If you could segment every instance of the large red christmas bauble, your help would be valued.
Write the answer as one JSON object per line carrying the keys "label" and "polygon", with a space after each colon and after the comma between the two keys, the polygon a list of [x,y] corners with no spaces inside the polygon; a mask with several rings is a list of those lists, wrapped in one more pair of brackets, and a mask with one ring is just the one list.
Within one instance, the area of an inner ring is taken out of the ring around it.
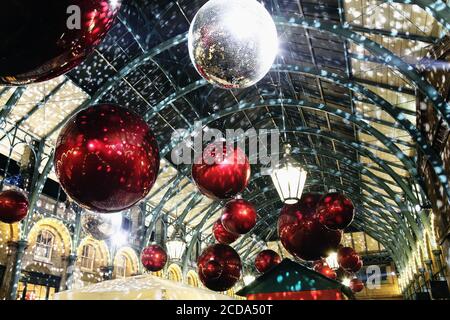
{"label": "large red christmas bauble", "polygon": [[255,226],[257,217],[257,213],[255,207],[249,202],[245,200],[241,199],[235,199],[228,202],[225,206],[222,214],[221,219],[222,224],[226,230],[232,233],[240,234],[244,234],[248,232]]}
{"label": "large red christmas bauble", "polygon": [[338,264],[345,270],[348,271],[356,272],[362,267],[362,263],[359,256],[354,250],[353,248],[349,247],[343,247],[338,250],[337,255]]}
{"label": "large red christmas bauble", "polygon": [[278,221],[278,235],[284,247],[293,255],[304,260],[318,260],[326,256],[332,251],[336,250],[341,240],[342,235],[342,231],[336,231],[325,228],[319,221],[315,213],[316,205],[321,196],[314,194],[305,194],[299,202],[291,205],[287,204],[282,208]]}
{"label": "large red christmas bauble", "polygon": [[18,222],[24,219],[28,213],[28,209],[29,203],[27,198],[22,192],[15,190],[11,189],[0,192],[0,220],[1,222],[10,224]]}
{"label": "large red christmas bauble", "polygon": [[354,218],[355,214],[354,207],[351,200],[339,193],[334,192],[325,195],[319,202],[317,208],[317,212],[320,222],[326,227],[333,230],[342,230],[348,227],[352,222]]}
{"label": "large red christmas bauble", "polygon": [[360,292],[364,289],[364,285],[362,281],[360,279],[354,278],[355,279],[351,279],[350,284],[349,286],[352,291],[356,293]]}
{"label": "large red christmas bauble", "polygon": [[0,21],[2,21],[0,31],[0,85],[19,85],[48,80],[67,72],[81,63],[101,41],[113,25],[114,19],[120,7],[121,0],[110,1],[106,0],[38,0],[34,1],[18,0],[2,0],[0,6]]}
{"label": "large red christmas bauble", "polygon": [[206,147],[201,157],[198,157],[192,167],[192,177],[200,191],[205,195],[215,200],[229,199],[242,192],[248,185],[251,171],[249,161],[244,152],[238,147],[227,151],[226,143],[221,141],[210,144]]}
{"label": "large red christmas bauble", "polygon": [[213,233],[215,238],[219,243],[224,244],[230,244],[237,240],[238,239],[240,235],[239,234],[235,234],[228,231],[224,228],[222,224],[221,219],[219,219],[214,223],[213,228]]}
{"label": "large red christmas bauble", "polygon": [[141,254],[141,261],[146,270],[153,272],[159,271],[163,269],[167,261],[167,254],[161,246],[157,245],[151,245],[145,248],[144,248]]}
{"label": "large red christmas bauble", "polygon": [[197,262],[198,268],[198,274],[201,281],[205,286],[211,290],[220,292],[221,291],[225,291],[233,287],[240,277],[242,267],[241,260],[237,252],[230,246],[222,244],[214,244],[204,250],[202,254],[199,257]]}
{"label": "large red christmas bauble", "polygon": [[280,255],[276,252],[272,250],[268,249],[269,250],[264,250],[262,251],[256,256],[255,261],[255,266],[258,271],[262,273],[264,273],[273,267],[281,263],[281,259]]}
{"label": "large red christmas bauble", "polygon": [[314,270],[319,273],[331,279],[335,280],[337,277],[337,273],[327,265],[323,264],[320,264],[322,265],[314,266]]}
{"label": "large red christmas bauble", "polygon": [[153,186],[156,180],[160,163],[158,146],[155,138],[148,124],[128,109],[114,105],[102,104],[90,107],[80,112],[69,121],[61,131],[56,146],[54,162],[56,173],[63,188],[70,197],[81,206],[89,210],[102,213],[118,212],[129,208],[145,197]]}

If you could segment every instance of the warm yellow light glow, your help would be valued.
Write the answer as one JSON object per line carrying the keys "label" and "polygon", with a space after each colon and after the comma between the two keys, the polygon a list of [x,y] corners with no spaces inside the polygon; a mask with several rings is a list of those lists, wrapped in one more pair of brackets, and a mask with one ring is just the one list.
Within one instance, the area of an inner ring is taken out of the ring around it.
{"label": "warm yellow light glow", "polygon": [[252,275],[247,275],[243,277],[244,284],[247,286],[248,285],[254,281],[255,279],[256,278]]}
{"label": "warm yellow light glow", "polygon": [[290,156],[290,146],[286,146],[285,155],[277,167],[271,174],[272,181],[282,201],[287,204],[295,204],[301,197],[306,181],[307,173],[297,161]]}
{"label": "warm yellow light glow", "polygon": [[351,281],[352,280],[348,278],[344,278],[342,281],[342,284],[348,287],[350,286]]}
{"label": "warm yellow light glow", "polygon": [[326,259],[326,262],[329,267],[333,269],[338,269],[339,267],[339,266],[337,258],[337,253],[335,252],[331,252]]}

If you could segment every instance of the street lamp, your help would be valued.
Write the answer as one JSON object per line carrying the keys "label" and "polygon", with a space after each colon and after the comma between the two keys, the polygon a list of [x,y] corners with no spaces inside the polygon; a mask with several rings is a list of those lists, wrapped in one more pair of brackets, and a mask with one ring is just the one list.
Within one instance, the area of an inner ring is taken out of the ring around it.
{"label": "street lamp", "polygon": [[186,243],[181,234],[179,231],[176,231],[175,235],[173,238],[166,242],[167,253],[169,257],[170,260],[175,261],[181,261],[186,248]]}
{"label": "street lamp", "polygon": [[277,167],[272,171],[271,176],[274,185],[282,201],[286,204],[294,204],[298,202],[301,197],[306,181],[307,173],[299,163],[290,155],[291,151],[291,146],[287,144],[284,149],[285,152],[283,157]]}

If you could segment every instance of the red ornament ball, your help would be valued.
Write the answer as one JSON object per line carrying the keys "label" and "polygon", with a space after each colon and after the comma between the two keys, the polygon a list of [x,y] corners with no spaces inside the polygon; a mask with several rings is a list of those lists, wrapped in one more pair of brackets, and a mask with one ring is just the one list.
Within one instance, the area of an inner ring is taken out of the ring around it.
{"label": "red ornament ball", "polygon": [[363,283],[360,279],[354,278],[355,279],[351,279],[350,284],[349,286],[351,290],[355,293],[361,292],[364,288],[364,284]]}
{"label": "red ornament ball", "polygon": [[324,264],[323,264],[319,266],[315,266],[314,270],[319,273],[329,278],[334,280],[337,278],[337,274],[333,269],[328,266]]}
{"label": "red ornament ball", "polygon": [[355,273],[359,271],[362,267],[363,266],[363,262],[361,258],[360,258],[358,262],[354,267],[354,268],[351,269],[352,272]]}
{"label": "red ornament ball", "polygon": [[217,200],[229,199],[242,192],[247,186],[249,182],[251,170],[248,158],[240,148],[236,148],[228,150],[225,142],[217,142],[208,145],[203,152],[202,157],[198,157],[192,167],[192,177],[200,191],[205,195],[212,199]]}
{"label": "red ornament ball", "polygon": [[1,222],[10,224],[18,222],[22,220],[27,216],[28,212],[29,203],[27,198],[21,191],[10,189],[0,192],[0,220]]}
{"label": "red ornament ball", "polygon": [[228,290],[233,287],[240,277],[242,267],[241,260],[237,252],[230,246],[222,244],[215,244],[205,249],[199,257],[197,262],[198,268],[198,274],[201,281],[205,286],[211,290],[219,292]]}
{"label": "red ornament ball", "polygon": [[224,228],[229,232],[237,234],[243,234],[247,233],[256,225],[257,213],[255,207],[249,202],[245,200],[241,199],[235,199],[228,202],[225,206],[221,217],[221,221]]}
{"label": "red ornament ball", "polygon": [[256,256],[255,261],[255,266],[258,271],[262,273],[264,273],[275,266],[281,263],[281,259],[280,255],[276,252],[272,250],[268,249],[269,250],[264,250],[262,251]]}
{"label": "red ornament ball", "polygon": [[36,1],[14,0],[2,0],[0,6],[0,20],[2,24],[0,31],[0,85],[20,85],[49,80],[65,73],[77,66],[87,57],[102,40],[113,25],[116,16],[119,10],[121,1],[95,0],[42,0]]}
{"label": "red ornament ball", "polygon": [[328,229],[323,226],[319,221],[315,213],[316,205],[321,196],[314,194],[306,194],[298,203],[290,205],[286,204],[282,209],[278,221],[278,234],[281,241],[286,250],[298,258],[311,261],[320,259],[327,256],[330,252],[336,250],[342,238],[342,232]]}
{"label": "red ornament ball", "polygon": [[213,228],[213,233],[215,238],[219,243],[224,244],[230,244],[237,240],[238,239],[240,235],[239,234],[235,234],[228,231],[224,228],[222,224],[221,219],[219,219],[214,223]]}
{"label": "red ornament ball", "polygon": [[151,245],[145,248],[144,248],[141,254],[141,261],[146,270],[153,272],[159,271],[163,269],[167,261],[167,254],[161,246],[157,245]]}
{"label": "red ornament ball", "polygon": [[359,255],[355,252],[353,248],[349,247],[343,247],[338,250],[337,255],[338,265],[339,263],[340,267],[347,271],[356,272],[362,267],[362,262],[360,259]]}
{"label": "red ornament ball", "polygon": [[354,218],[355,214],[354,206],[350,199],[339,193],[334,192],[325,195],[319,202],[317,208],[317,212],[320,222],[326,227],[332,230],[342,230],[348,227],[352,222]]}
{"label": "red ornament ball", "polygon": [[65,192],[78,204],[86,209],[101,213],[109,213],[122,211],[131,207],[147,195],[155,183],[158,173],[160,163],[158,146],[155,138],[148,124],[138,116],[125,108],[108,104],[102,104],[89,107],[75,115],[62,129],[57,142],[54,161],[56,173]]}

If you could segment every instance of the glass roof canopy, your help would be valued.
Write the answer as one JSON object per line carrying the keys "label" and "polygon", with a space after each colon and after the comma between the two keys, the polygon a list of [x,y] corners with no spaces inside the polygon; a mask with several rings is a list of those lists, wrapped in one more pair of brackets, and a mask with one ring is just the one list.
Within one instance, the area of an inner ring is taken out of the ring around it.
{"label": "glass roof canopy", "polygon": [[[169,144],[174,129],[191,127],[195,120],[204,119],[240,102],[268,101],[258,108],[236,111],[211,122],[207,126],[221,129],[234,128],[286,128],[286,138],[294,148],[294,156],[309,169],[307,190],[320,193],[332,188],[348,193],[358,207],[356,227],[365,231],[388,248],[395,248],[397,239],[404,237],[400,223],[410,226],[405,209],[417,223],[419,219],[404,189],[407,185],[410,196],[422,200],[420,189],[407,164],[413,164],[417,146],[411,136],[392,115],[362,94],[338,84],[324,72],[360,85],[383,98],[415,125],[415,86],[405,75],[386,64],[366,49],[346,39],[316,28],[307,28],[278,23],[281,46],[280,53],[272,71],[257,85],[243,90],[222,90],[197,82],[200,78],[190,63],[185,40],[185,34],[194,15],[205,1],[154,1],[134,0],[125,5],[115,26],[105,40],[83,64],[68,74],[47,82],[20,88],[0,88],[0,105],[6,118],[2,125],[0,152],[9,156],[11,144],[32,139],[46,141],[45,154],[50,155],[62,123],[80,108],[96,101],[119,103],[148,118],[162,147]],[[388,49],[412,65],[418,65],[425,55],[429,46],[438,40],[445,32],[432,16],[417,5],[364,0],[276,1],[265,0],[265,5],[275,18],[310,18],[345,26]],[[211,238],[212,223],[219,217],[221,205],[200,195],[190,177],[190,168],[176,167],[167,158],[161,162],[161,172],[157,182],[146,201],[147,225],[151,224],[159,213],[170,215],[174,223],[185,223],[191,236],[200,230],[201,239]],[[281,205],[269,177],[259,177],[254,167],[252,181],[243,196],[258,205],[259,222],[253,233],[237,241],[236,247],[241,253],[250,248],[255,241],[276,241],[276,220]],[[284,99],[309,101],[312,105],[325,104],[328,112],[314,108],[299,107],[296,103],[284,104]],[[365,123],[393,142],[389,146],[368,131]],[[19,143],[12,148],[11,158],[19,161],[24,145]],[[296,66],[309,67],[317,72],[292,71]],[[356,116],[358,122],[343,117],[337,110]],[[300,128],[320,129],[319,135]],[[17,141],[10,140],[17,128]],[[57,180],[52,170],[48,178]],[[146,62],[135,63],[143,56]],[[397,177],[392,176],[387,169],[394,171]],[[399,156],[400,150],[407,158]]]}

